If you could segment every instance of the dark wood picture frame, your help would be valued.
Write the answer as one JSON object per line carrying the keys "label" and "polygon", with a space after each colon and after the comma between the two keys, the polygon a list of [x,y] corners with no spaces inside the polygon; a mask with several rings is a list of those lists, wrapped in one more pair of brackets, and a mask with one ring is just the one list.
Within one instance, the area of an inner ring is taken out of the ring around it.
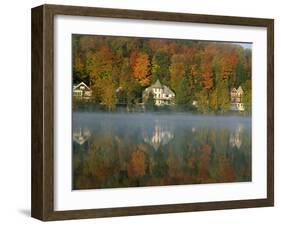
{"label": "dark wood picture frame", "polygon": [[[158,12],[115,9],[52,5],[43,5],[32,9],[32,188],[31,213],[32,217],[45,221],[57,220],[122,216],[130,215],[153,214],[194,211],[228,209],[273,206],[274,204],[274,20],[270,19],[201,15],[177,13]],[[88,16],[164,21],[191,22],[197,23],[233,25],[263,27],[267,28],[267,198],[263,199],[255,199],[232,201],[204,202],[205,203],[186,203],[163,205],[112,208],[72,210],[68,211],[54,211],[54,152],[53,144],[54,122],[54,64],[53,60],[54,48],[54,15]]]}

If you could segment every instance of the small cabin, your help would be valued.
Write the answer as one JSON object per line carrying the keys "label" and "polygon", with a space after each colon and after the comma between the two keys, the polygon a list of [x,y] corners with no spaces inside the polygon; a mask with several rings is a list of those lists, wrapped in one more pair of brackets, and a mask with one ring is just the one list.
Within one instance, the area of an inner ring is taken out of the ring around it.
{"label": "small cabin", "polygon": [[79,83],[78,85],[74,85],[73,88],[73,97],[77,98],[75,99],[80,99],[89,100],[92,96],[92,90],[83,82]]}

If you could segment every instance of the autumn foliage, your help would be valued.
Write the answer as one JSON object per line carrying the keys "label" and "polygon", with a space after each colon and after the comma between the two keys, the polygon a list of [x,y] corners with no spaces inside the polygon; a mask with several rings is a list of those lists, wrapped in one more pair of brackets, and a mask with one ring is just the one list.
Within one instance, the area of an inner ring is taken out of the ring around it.
{"label": "autumn foliage", "polygon": [[141,53],[133,52],[131,56],[131,63],[133,70],[133,75],[136,80],[142,86],[146,86],[150,84],[150,67],[149,56],[145,53],[139,52]]}
{"label": "autumn foliage", "polygon": [[182,142],[176,150],[171,143],[160,147],[156,150],[150,145],[140,142],[135,144],[130,135],[130,131],[124,129],[125,136],[112,136],[110,131],[103,131],[103,135],[95,134],[89,140],[90,146],[85,145],[81,146],[74,146],[73,164],[74,170],[74,188],[100,188],[121,187],[162,185],[185,184],[197,184],[248,181],[251,179],[251,144],[244,141],[251,139],[249,133],[240,134],[245,138],[243,143],[239,149],[230,146],[227,138],[230,136],[229,131],[222,129],[215,130],[198,129],[192,132],[191,128],[185,130],[182,138]]}
{"label": "autumn foliage", "polygon": [[129,177],[140,177],[145,175],[146,166],[145,157],[145,151],[143,147],[139,146],[134,152],[132,152],[131,156],[128,162],[128,166],[127,168]]}
{"label": "autumn foliage", "polygon": [[[171,88],[176,93],[176,106],[186,110],[195,110],[202,112],[228,112],[230,104],[230,90],[234,87],[242,86],[246,97],[244,101],[247,112],[251,109],[251,71],[251,49],[243,48],[240,44],[219,42],[165,39],[103,36],[73,35],[73,83],[76,84],[82,81],[91,87],[93,91],[92,103],[98,105],[104,105],[108,110],[112,111],[119,102],[126,103],[127,107],[133,107],[138,103],[142,102],[142,93],[144,89],[153,83],[158,79],[164,84]],[[116,90],[122,90],[122,96],[114,94]],[[195,109],[193,105],[195,100],[199,106]]]}

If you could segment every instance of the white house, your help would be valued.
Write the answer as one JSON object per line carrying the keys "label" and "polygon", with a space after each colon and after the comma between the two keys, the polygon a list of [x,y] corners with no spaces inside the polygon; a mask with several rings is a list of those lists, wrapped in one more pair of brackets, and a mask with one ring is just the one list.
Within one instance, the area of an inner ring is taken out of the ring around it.
{"label": "white house", "polygon": [[74,85],[73,88],[73,96],[78,99],[86,99],[86,100],[91,98],[92,94],[92,92],[90,88],[83,82],[79,83],[78,85]]}
{"label": "white house", "polygon": [[238,89],[234,88],[232,89],[230,94],[231,96],[231,110],[236,111],[244,111],[245,109],[245,107],[242,99],[243,97],[243,92],[244,94],[242,87],[240,86],[239,85]]}
{"label": "white house", "polygon": [[153,98],[156,106],[170,105],[174,103],[175,95],[175,94],[170,88],[166,86],[161,84],[159,80],[158,79],[155,83],[148,87],[144,90],[142,95],[143,97],[143,102],[144,102],[148,99],[149,95],[149,94],[153,94]]}

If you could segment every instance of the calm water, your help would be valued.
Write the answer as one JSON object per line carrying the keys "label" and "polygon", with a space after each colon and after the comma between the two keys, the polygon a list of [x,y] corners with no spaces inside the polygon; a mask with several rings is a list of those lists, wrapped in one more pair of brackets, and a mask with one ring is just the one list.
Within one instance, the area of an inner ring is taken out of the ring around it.
{"label": "calm water", "polygon": [[236,182],[251,181],[251,118],[234,116],[192,116],[184,114],[116,113],[77,113],[73,114],[73,189],[109,188],[122,187],[151,186],[204,183]]}

